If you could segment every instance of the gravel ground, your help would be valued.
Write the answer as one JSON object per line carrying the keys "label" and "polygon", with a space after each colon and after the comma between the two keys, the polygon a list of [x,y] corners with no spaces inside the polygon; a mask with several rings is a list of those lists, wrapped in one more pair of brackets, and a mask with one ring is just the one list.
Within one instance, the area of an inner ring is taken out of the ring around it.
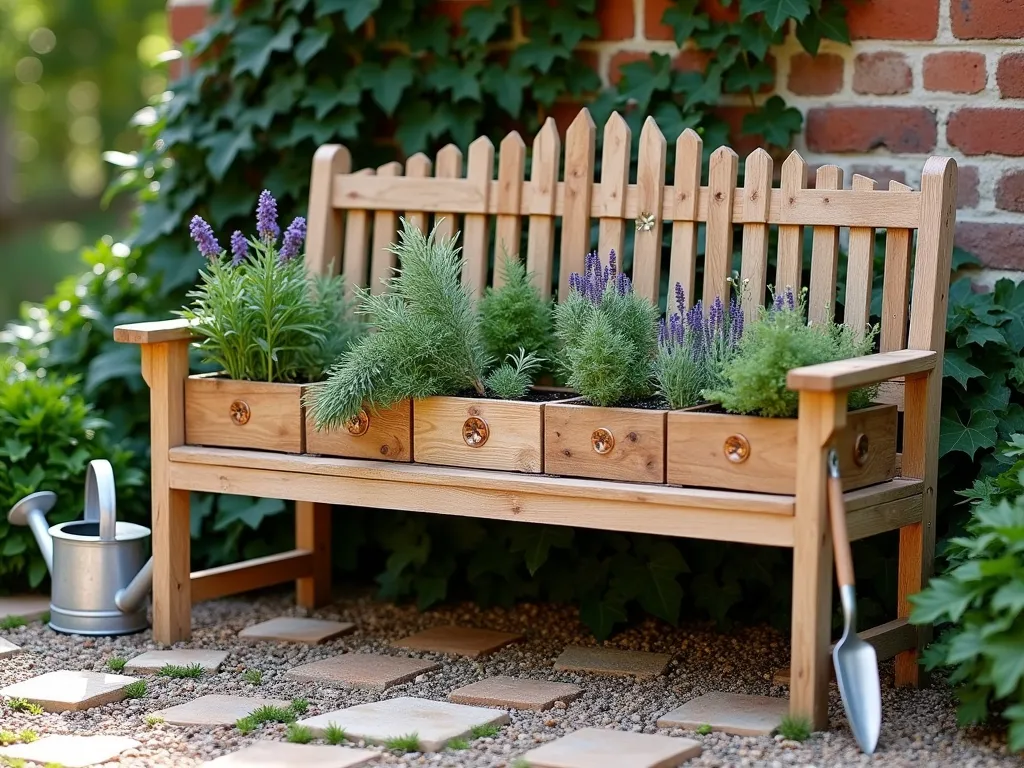
{"label": "gravel ground", "polygon": [[[221,672],[198,679],[175,680],[148,676],[148,692],[143,698],[78,712],[32,716],[3,709],[0,724],[7,730],[33,729],[40,734],[116,734],[136,738],[143,746],[122,754],[119,765],[186,768],[242,747],[257,738],[284,738],[284,726],[274,725],[245,738],[233,727],[207,729],[145,724],[147,713],[214,692],[288,699],[302,697],[311,702],[308,716],[374,700],[409,695],[442,700],[457,687],[494,675],[519,675],[577,684],[585,693],[566,708],[543,712],[511,711],[511,722],[497,737],[475,740],[469,750],[431,754],[383,754],[381,765],[503,767],[536,745],[588,725],[654,733],[658,716],[693,697],[717,690],[785,697],[787,690],[771,684],[772,672],[789,661],[785,637],[768,628],[746,629],[734,634],[720,634],[703,627],[672,628],[652,620],[615,636],[609,646],[675,654],[666,675],[645,681],[551,671],[552,662],[567,644],[594,644],[573,610],[555,606],[522,605],[510,610],[482,610],[470,604],[426,613],[356,597],[315,613],[316,617],[356,622],[357,632],[317,647],[238,643],[234,635],[245,626],[277,616],[298,614],[291,596],[273,595],[250,599],[213,601],[195,606],[193,641],[175,646],[231,650]],[[704,746],[703,756],[687,765],[716,766],[840,766],[873,764],[889,766],[1021,766],[1021,761],[1008,755],[1001,735],[956,729],[953,696],[944,685],[916,691],[891,688],[891,666],[883,666],[883,725],[879,749],[871,759],[860,754],[848,730],[834,684],[830,693],[831,732],[816,734],[803,745],[770,737],[701,736],[678,730],[660,732],[698,739]],[[435,654],[407,653],[440,662],[443,668],[383,692],[316,687],[283,679],[286,669],[345,651],[396,653],[387,643],[419,630],[448,623],[527,633],[527,639],[481,660],[455,659]],[[105,670],[107,658],[133,656],[156,647],[149,632],[129,637],[92,639],[59,635],[38,623],[3,633],[24,651],[0,662],[0,687],[57,669]],[[264,681],[256,687],[242,679],[245,669],[262,669]]]}

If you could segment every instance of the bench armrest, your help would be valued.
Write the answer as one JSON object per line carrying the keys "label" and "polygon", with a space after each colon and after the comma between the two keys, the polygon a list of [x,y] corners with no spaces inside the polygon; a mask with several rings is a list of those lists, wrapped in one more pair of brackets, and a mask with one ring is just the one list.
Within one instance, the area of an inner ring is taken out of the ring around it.
{"label": "bench armrest", "polygon": [[171,320],[142,322],[115,326],[113,337],[116,342],[145,345],[150,344],[190,340],[194,337],[191,321],[184,318],[173,319]]}
{"label": "bench armrest", "polygon": [[788,389],[802,391],[829,392],[844,391],[881,382],[897,377],[925,373],[935,368],[937,354],[929,350],[899,350],[792,369],[787,376]]}

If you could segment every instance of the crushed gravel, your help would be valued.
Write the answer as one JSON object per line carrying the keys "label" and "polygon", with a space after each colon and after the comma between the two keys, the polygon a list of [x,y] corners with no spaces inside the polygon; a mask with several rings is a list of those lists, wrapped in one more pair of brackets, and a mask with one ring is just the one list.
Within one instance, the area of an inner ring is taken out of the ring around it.
{"label": "crushed gravel", "polygon": [[[834,684],[830,696],[831,729],[800,744],[775,737],[740,737],[655,728],[659,716],[693,697],[716,690],[786,697],[787,690],[771,684],[773,671],[789,664],[786,637],[764,626],[723,634],[699,625],[677,629],[651,620],[614,636],[608,646],[674,654],[666,673],[655,679],[641,680],[552,671],[552,662],[567,645],[593,645],[575,610],[559,606],[523,604],[511,609],[482,609],[470,604],[425,612],[354,596],[313,614],[317,617],[355,622],[356,632],[318,646],[238,642],[236,632],[251,624],[281,615],[303,615],[289,595],[271,594],[252,598],[223,600],[196,605],[193,614],[193,640],[173,646],[230,650],[220,672],[192,680],[146,676],[148,690],[144,697],[80,712],[34,715],[3,709],[0,726],[7,731],[33,730],[40,734],[101,734],[130,736],[143,746],[121,754],[119,766],[194,766],[262,738],[284,739],[284,725],[268,725],[246,737],[230,726],[211,729],[146,724],[146,714],[212,693],[309,700],[308,716],[383,698],[414,696],[444,700],[453,689],[495,675],[522,676],[576,684],[584,693],[569,705],[546,711],[511,711],[511,721],[496,737],[474,740],[469,749],[430,754],[384,752],[380,765],[506,768],[530,748],[586,726],[691,737],[703,743],[704,754],[687,765],[718,766],[954,766],[961,768],[1020,765],[1020,760],[1008,754],[1002,734],[956,728],[954,695],[942,682],[921,690],[893,689],[891,664],[883,664],[883,723],[879,749],[872,758],[860,754],[848,729]],[[57,669],[106,670],[108,658],[128,658],[159,647],[148,632],[121,638],[89,638],[59,635],[38,622],[3,633],[24,651],[0,661],[0,687]],[[440,669],[384,691],[320,687],[284,679],[284,671],[346,650],[415,656],[440,662]],[[527,640],[477,660],[393,649],[389,642],[429,627],[448,623],[525,633]],[[259,686],[246,682],[242,673],[255,668],[264,672]]]}

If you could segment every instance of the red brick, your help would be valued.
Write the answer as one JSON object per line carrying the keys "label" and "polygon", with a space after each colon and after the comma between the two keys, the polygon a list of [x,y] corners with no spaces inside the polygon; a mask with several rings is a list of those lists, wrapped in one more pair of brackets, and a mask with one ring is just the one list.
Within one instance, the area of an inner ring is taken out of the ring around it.
{"label": "red brick", "polygon": [[[744,134],[742,130],[742,124],[745,116],[757,110],[755,107],[745,106],[721,106],[713,109],[713,114],[728,124],[728,145],[743,159],[754,150],[766,146],[766,142],[763,136]],[[782,166],[780,161],[776,167]]]}
{"label": "red brick", "polygon": [[952,30],[955,36],[962,39],[983,39],[1016,38],[1024,37],[1024,14],[1018,0],[954,0],[950,3],[951,9]]}
{"label": "red brick", "polygon": [[844,63],[842,57],[834,54],[821,54],[813,57],[806,53],[799,53],[791,57],[788,81],[788,89],[793,93],[800,95],[832,95],[842,90]]}
{"label": "red brick", "polygon": [[905,184],[906,182],[906,175],[904,171],[888,166],[854,165],[851,168],[851,174],[857,174],[865,176],[872,179],[877,182],[876,189],[888,189],[890,180]]}
{"label": "red brick", "polygon": [[[549,110],[548,115],[554,119],[560,135],[564,136],[572,122],[574,121],[585,104],[575,101],[565,101],[563,102],[556,102]],[[603,125],[598,129],[603,131]]]}
{"label": "red brick", "polygon": [[894,52],[878,52],[857,54],[854,64],[853,88],[855,92],[864,94],[889,95],[908,93],[912,87],[912,73],[904,55]]}
{"label": "red brick", "polygon": [[1024,109],[998,108],[994,109],[976,108],[965,108],[957,111],[950,118],[947,124],[947,141],[967,155],[982,155],[991,153],[1013,156],[1024,156]]}
{"label": "red brick", "polygon": [[996,269],[1024,270],[1024,226],[1019,224],[968,222],[960,221],[956,228],[955,244],[978,256],[984,266]]}
{"label": "red brick", "polygon": [[[852,39],[921,40],[933,40],[938,32],[939,0],[849,0],[847,20]],[[965,0],[953,0],[954,4]]]}
{"label": "red brick", "polygon": [[957,93],[978,93],[985,88],[987,76],[985,56],[981,53],[949,51],[926,55],[923,64],[923,76],[924,86],[927,90]]}
{"label": "red brick", "polygon": [[925,153],[934,150],[937,138],[936,115],[934,111],[921,107],[826,107],[812,109],[807,113],[806,128],[807,145],[812,151],[831,152],[864,152],[883,146],[893,152]]}
{"label": "red brick", "polygon": [[957,207],[961,209],[976,208],[980,202],[979,185],[979,172],[977,167],[973,166],[960,166],[958,169],[958,184]]}
{"label": "red brick", "polygon": [[1016,53],[1002,56],[998,63],[996,77],[1001,96],[1005,98],[1024,98],[1024,53]]}
{"label": "red brick", "polygon": [[[678,52],[673,61],[673,68],[678,71],[690,71],[703,72],[711,56],[707,52],[694,50],[685,50]],[[622,76],[620,69],[623,65],[639,61],[646,61],[650,59],[650,53],[637,51],[621,51],[613,55],[608,66],[609,81],[613,84],[618,84]]]}
{"label": "red brick", "polygon": [[171,38],[175,44],[179,44],[206,27],[210,20],[209,5],[173,5],[168,8],[168,25]]}
{"label": "red brick", "polygon": [[635,36],[635,26],[636,22],[633,2],[621,0],[598,0],[596,15],[601,31],[599,36],[601,40],[616,41],[631,39]]}
{"label": "red brick", "polygon": [[1024,213],[1024,171],[1017,170],[1005,173],[998,182],[996,193],[996,204],[999,209]]}
{"label": "red brick", "polygon": [[[673,0],[646,0],[644,14],[644,37],[649,40],[674,40],[674,32],[671,27],[662,23],[662,18],[666,9],[675,4]],[[738,2],[733,0],[731,7],[724,7],[719,0],[701,0],[698,6],[700,12],[707,13],[712,22],[732,23],[739,20]],[[609,0],[628,6],[632,7],[632,0]]]}

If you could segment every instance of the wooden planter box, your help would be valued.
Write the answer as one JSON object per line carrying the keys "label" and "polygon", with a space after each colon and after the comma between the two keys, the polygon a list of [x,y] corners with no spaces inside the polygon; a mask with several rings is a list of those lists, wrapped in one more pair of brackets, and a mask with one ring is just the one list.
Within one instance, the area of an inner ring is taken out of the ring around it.
{"label": "wooden planter box", "polygon": [[545,408],[544,425],[544,470],[550,474],[602,479],[655,483],[665,483],[666,410],[608,407],[599,407],[576,403],[552,403]]}
{"label": "wooden planter box", "polygon": [[[691,410],[669,412],[668,417],[668,463],[667,478],[669,484],[779,494],[796,494],[797,419],[783,419]],[[877,405],[848,413],[846,427],[836,440],[843,486],[848,490],[891,480],[895,476],[896,460],[897,407],[893,405]]]}
{"label": "wooden planter box", "polygon": [[[418,463],[533,473],[541,473],[545,470],[543,446],[545,409],[553,406],[550,401],[513,401],[483,398],[447,397],[439,396],[415,401],[413,405],[413,458]],[[571,393],[565,392],[566,397],[576,397]]]}
{"label": "wooden planter box", "polygon": [[405,400],[388,409],[364,408],[357,417],[351,420],[342,428],[318,431],[308,415],[306,422],[306,453],[349,458],[375,459],[402,462],[412,461],[412,418],[411,401]]}
{"label": "wooden planter box", "polygon": [[304,412],[302,398],[308,384],[273,383],[226,379],[213,374],[191,375],[185,382],[185,442],[192,445],[257,449],[290,453],[302,453],[305,448]]}

